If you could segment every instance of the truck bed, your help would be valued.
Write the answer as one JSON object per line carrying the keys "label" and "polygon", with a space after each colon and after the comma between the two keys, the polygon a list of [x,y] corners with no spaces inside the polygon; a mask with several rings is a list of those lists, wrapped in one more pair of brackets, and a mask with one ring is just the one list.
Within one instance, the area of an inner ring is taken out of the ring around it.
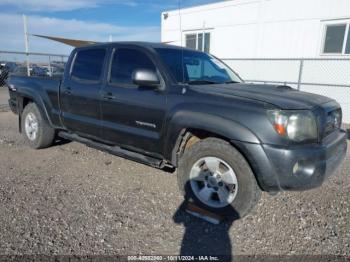
{"label": "truck bed", "polygon": [[26,76],[10,75],[8,82],[9,93],[10,95],[9,104],[13,112],[17,113],[17,104],[19,103],[17,94],[20,93],[22,97],[27,98],[39,104],[46,105],[42,108],[49,108],[51,112],[44,112],[49,115],[52,120],[54,125],[60,125],[59,116],[59,91],[61,80],[61,78],[51,77],[42,77]]}

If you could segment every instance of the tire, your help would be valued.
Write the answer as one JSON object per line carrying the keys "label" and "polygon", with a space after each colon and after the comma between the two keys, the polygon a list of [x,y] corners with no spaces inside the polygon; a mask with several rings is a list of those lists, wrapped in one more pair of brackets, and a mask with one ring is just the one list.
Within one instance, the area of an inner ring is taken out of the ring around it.
{"label": "tire", "polygon": [[22,113],[21,119],[21,123],[22,133],[25,139],[30,146],[35,149],[40,149],[48,147],[53,143],[55,136],[55,130],[50,126],[42,115],[37,105],[33,103],[29,103],[24,109]]}
{"label": "tire", "polygon": [[[177,174],[179,187],[185,198],[185,200],[193,203],[200,207],[216,214],[221,215],[235,219],[242,218],[250,212],[258,202],[261,196],[261,191],[258,185],[255,177],[249,165],[241,153],[227,142],[217,138],[207,138],[196,143],[185,151],[183,155],[180,159]],[[212,173],[207,163],[216,163],[217,159],[220,162],[218,172]],[[199,198],[202,196],[200,192],[204,188],[210,193],[205,195],[205,199],[210,194],[209,201],[203,201]],[[217,179],[211,180],[210,176],[218,176],[221,177],[223,183],[220,184]],[[226,192],[221,199],[219,196],[219,192]],[[200,175],[195,175],[195,179],[190,177],[197,173]],[[198,173],[198,166],[203,165]],[[201,177],[199,182],[195,181]],[[201,182],[204,176],[205,181]],[[217,190],[213,192],[207,190]],[[226,200],[221,202],[222,198]]]}

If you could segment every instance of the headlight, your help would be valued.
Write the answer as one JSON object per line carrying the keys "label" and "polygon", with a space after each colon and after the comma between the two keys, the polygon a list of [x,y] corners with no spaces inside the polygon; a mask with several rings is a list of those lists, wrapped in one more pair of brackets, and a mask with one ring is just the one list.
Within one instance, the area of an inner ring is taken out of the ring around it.
{"label": "headlight", "polygon": [[317,140],[318,134],[317,130],[317,126],[315,118],[312,112],[308,111],[293,111],[273,110],[269,110],[268,115],[269,119],[277,133],[281,136],[297,142],[308,140]]}

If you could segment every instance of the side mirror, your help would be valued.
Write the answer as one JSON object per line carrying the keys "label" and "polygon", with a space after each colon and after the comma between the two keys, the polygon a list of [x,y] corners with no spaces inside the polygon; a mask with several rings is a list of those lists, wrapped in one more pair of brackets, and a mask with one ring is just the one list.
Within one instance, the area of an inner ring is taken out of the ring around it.
{"label": "side mirror", "polygon": [[156,72],[146,69],[138,69],[134,71],[132,77],[133,83],[139,86],[152,87],[157,87],[160,85],[160,81]]}

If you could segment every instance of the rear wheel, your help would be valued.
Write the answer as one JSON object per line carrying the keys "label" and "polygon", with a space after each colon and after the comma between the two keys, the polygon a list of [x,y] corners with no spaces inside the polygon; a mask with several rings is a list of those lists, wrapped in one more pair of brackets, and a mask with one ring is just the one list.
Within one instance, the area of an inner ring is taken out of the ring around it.
{"label": "rear wheel", "polygon": [[187,200],[193,202],[203,208],[218,214],[229,215],[238,218],[242,218],[250,212],[260,199],[261,191],[257,183],[253,173],[249,165],[243,156],[233,147],[227,142],[223,140],[215,138],[207,138],[196,143],[185,151],[179,162],[178,175],[178,181],[180,189]]}
{"label": "rear wheel", "polygon": [[55,136],[55,130],[50,126],[42,115],[36,104],[30,102],[24,109],[22,115],[21,122],[22,132],[26,140],[31,147],[37,149],[45,148],[51,145],[54,140]]}

